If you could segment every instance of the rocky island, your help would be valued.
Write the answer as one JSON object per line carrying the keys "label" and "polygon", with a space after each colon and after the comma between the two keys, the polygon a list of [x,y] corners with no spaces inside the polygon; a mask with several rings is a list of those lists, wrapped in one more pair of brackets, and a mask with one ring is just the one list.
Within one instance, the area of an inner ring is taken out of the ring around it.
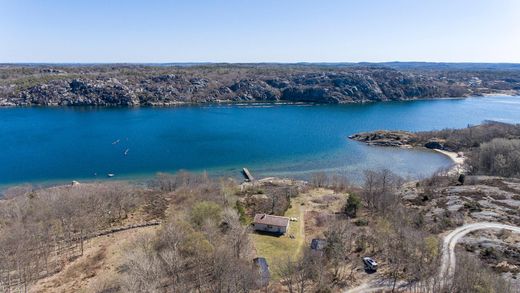
{"label": "rocky island", "polygon": [[153,65],[121,64],[86,65],[10,64],[0,65],[0,106],[169,106],[181,104],[236,102],[255,102],[361,103],[379,101],[397,101],[446,97],[461,97],[500,93],[513,95],[520,93],[520,66],[499,64],[474,64],[470,65],[456,64],[414,63],[361,63],[347,64],[157,64]]}
{"label": "rocky island", "polygon": [[363,142],[369,145],[381,146],[404,147],[412,147],[417,138],[417,136],[413,133],[404,131],[379,130],[371,132],[365,132],[359,133],[349,136],[350,139],[358,141]]}
{"label": "rocky island", "polygon": [[410,148],[415,147],[422,147],[454,152],[470,150],[479,146],[482,141],[489,141],[497,137],[505,138],[509,140],[520,138],[520,127],[517,125],[504,123],[493,121],[485,121],[480,125],[475,125],[462,129],[447,129],[434,131],[412,132],[397,130],[379,130],[354,134],[349,136],[349,139],[365,143],[369,145]]}
{"label": "rocky island", "polygon": [[363,142],[369,145],[392,147],[401,147],[406,148],[419,147],[423,147],[431,149],[436,149],[440,150],[453,151],[452,147],[446,144],[446,139],[435,137],[425,137],[418,134],[406,131],[392,130],[376,130],[378,131],[360,133],[349,136],[350,139]]}

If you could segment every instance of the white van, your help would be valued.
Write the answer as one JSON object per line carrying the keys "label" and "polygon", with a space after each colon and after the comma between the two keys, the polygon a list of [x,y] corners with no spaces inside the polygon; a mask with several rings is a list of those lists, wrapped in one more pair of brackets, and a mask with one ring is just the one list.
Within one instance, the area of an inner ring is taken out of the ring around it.
{"label": "white van", "polygon": [[377,266],[378,266],[376,261],[369,257],[363,257],[363,261],[365,270],[369,271],[373,271],[373,272],[377,271]]}

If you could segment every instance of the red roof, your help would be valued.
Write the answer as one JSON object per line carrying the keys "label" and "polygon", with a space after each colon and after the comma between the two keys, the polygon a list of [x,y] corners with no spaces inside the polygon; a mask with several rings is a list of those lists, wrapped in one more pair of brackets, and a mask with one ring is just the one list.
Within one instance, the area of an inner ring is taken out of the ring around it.
{"label": "red roof", "polygon": [[265,214],[256,214],[254,218],[254,224],[262,224],[274,226],[286,227],[289,223],[289,218],[280,216],[269,215]]}

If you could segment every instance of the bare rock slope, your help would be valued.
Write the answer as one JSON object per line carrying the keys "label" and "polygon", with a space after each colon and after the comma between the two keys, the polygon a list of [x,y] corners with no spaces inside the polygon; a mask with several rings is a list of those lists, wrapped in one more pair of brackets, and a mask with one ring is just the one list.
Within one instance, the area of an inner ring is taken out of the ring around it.
{"label": "bare rock slope", "polygon": [[33,105],[59,106],[66,105],[124,106],[151,105],[166,106],[189,103],[260,101],[269,102],[355,103],[377,101],[393,101],[447,97],[459,97],[501,92],[514,94],[520,92],[520,70],[501,71],[500,69],[490,69],[485,71],[465,69],[447,70],[415,69],[398,69],[388,66],[370,66],[352,65],[348,66],[251,64],[240,65],[212,64],[189,66],[100,65],[0,65],[0,106]]}

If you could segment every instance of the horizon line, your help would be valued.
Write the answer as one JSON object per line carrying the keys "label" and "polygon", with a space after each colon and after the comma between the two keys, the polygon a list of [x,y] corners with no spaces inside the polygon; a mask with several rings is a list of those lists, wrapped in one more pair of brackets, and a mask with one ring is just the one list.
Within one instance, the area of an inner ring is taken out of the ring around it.
{"label": "horizon line", "polygon": [[269,64],[292,65],[304,65],[309,64],[328,65],[326,64],[335,65],[376,64],[390,64],[394,63],[411,64],[482,64],[491,65],[495,64],[504,65],[520,65],[520,62],[498,62],[476,61],[399,61],[396,60],[392,61],[300,61],[294,62],[272,61],[248,62],[238,62],[216,61],[182,61],[178,62],[174,61],[162,62],[147,62],[117,61],[103,62],[105,61],[97,62],[96,61],[90,62],[49,62],[45,61],[31,62],[0,62],[0,65],[113,65],[111,64],[120,65],[155,65],[153,64],[162,65],[169,65],[182,64],[186,65],[193,64],[212,64],[216,65],[221,64],[237,65],[252,64]]}

